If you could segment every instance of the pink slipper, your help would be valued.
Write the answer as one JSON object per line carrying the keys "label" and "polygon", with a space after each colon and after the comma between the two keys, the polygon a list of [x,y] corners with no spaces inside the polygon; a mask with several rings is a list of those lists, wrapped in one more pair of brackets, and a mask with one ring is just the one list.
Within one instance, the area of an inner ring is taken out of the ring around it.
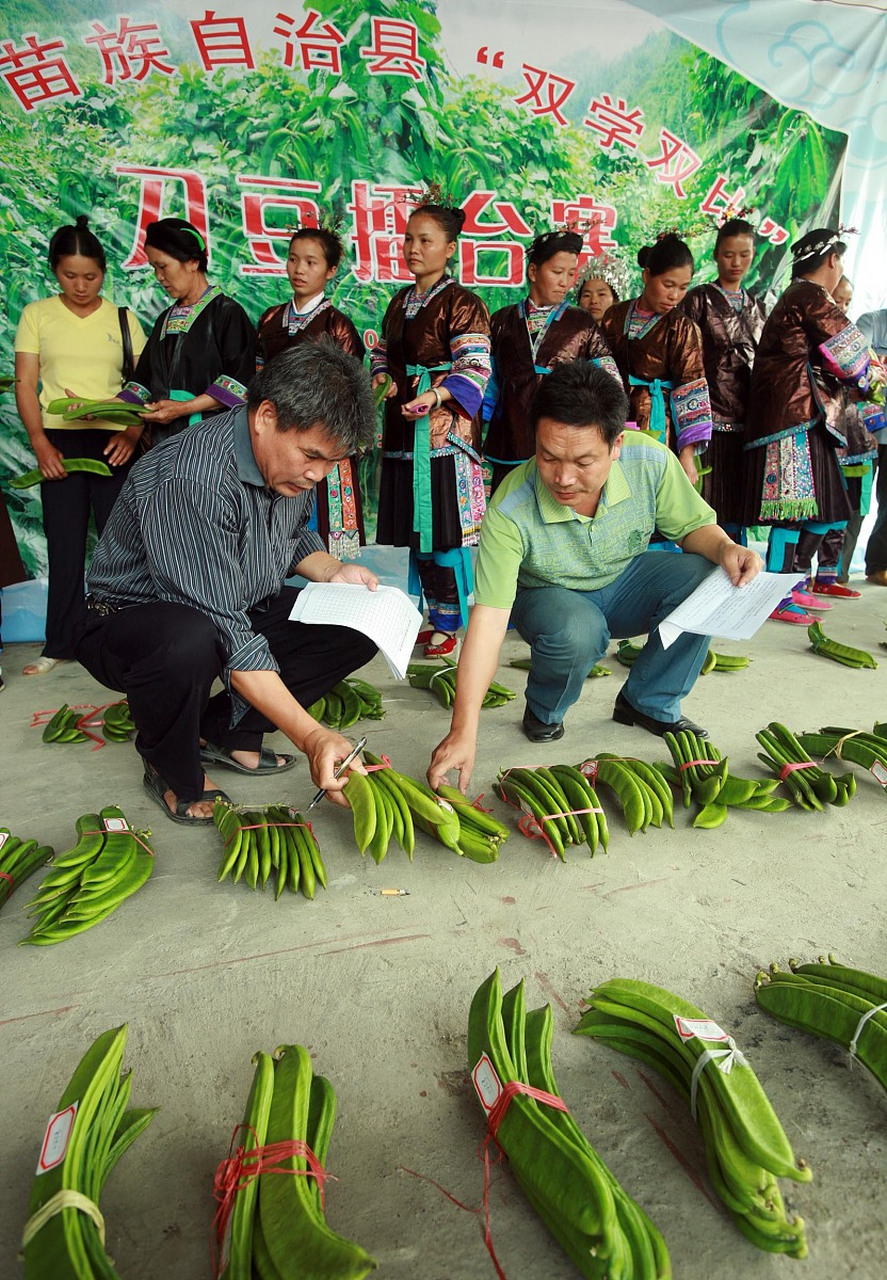
{"label": "pink slipper", "polygon": [[815,622],[816,618],[807,614],[794,605],[780,606],[770,614],[770,619],[797,625],[809,626]]}
{"label": "pink slipper", "polygon": [[802,590],[795,588],[791,593],[791,598],[794,603],[803,609],[821,611],[827,611],[833,607],[830,603],[818,599],[814,596]]}

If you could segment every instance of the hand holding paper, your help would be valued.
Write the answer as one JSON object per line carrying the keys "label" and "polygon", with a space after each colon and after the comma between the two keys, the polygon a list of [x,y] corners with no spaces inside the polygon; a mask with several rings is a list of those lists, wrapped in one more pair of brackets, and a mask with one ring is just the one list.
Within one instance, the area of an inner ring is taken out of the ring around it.
{"label": "hand holding paper", "polygon": [[[750,638],[797,583],[801,575],[760,573],[738,586],[734,585],[724,567],[717,567],[658,627],[663,648],[668,648],[683,631],[737,640]],[[737,546],[738,551],[747,550]]]}

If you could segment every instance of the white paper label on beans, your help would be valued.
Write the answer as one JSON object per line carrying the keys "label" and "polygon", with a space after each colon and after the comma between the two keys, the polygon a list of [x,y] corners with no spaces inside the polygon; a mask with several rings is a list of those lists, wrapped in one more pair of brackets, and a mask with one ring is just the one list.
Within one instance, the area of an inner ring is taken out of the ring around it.
{"label": "white paper label on beans", "polygon": [[674,1019],[679,1036],[685,1041],[696,1038],[712,1042],[728,1042],[729,1036],[715,1022],[705,1019],[691,1019],[674,1015]]}
{"label": "white paper label on beans", "polygon": [[67,1151],[76,1115],[79,1105],[79,1101],[72,1104],[64,1110],[51,1116],[48,1122],[41,1149],[36,1171],[38,1175],[47,1172],[56,1167],[63,1161]]}
{"label": "white paper label on beans", "polygon": [[0,849],[1,851],[10,835],[10,833],[6,832],[0,832]]}
{"label": "white paper label on beans", "polygon": [[879,761],[874,761],[869,769],[871,773],[882,786],[887,786],[887,768]]}
{"label": "white paper label on beans", "polygon": [[472,1079],[480,1101],[486,1112],[490,1111],[498,1099],[502,1091],[502,1087],[491,1061],[487,1055],[483,1054],[472,1073]]}
{"label": "white paper label on beans", "polygon": [[129,827],[125,819],[111,818],[105,818],[104,825],[107,832],[125,832],[129,831]]}

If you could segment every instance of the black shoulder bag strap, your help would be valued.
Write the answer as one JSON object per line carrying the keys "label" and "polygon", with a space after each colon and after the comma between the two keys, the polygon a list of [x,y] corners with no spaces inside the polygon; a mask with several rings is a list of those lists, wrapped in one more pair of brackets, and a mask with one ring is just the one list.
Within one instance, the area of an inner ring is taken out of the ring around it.
{"label": "black shoulder bag strap", "polygon": [[128,311],[126,307],[118,307],[118,315],[121,335],[123,355],[122,370],[122,384],[124,385],[131,380],[134,373],[135,367],[131,335],[128,322]]}

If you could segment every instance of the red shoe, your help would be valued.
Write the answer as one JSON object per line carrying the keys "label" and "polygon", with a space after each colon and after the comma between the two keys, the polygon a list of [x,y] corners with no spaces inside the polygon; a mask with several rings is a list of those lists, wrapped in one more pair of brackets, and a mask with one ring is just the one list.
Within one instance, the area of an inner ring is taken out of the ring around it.
{"label": "red shoe", "polygon": [[811,586],[811,591],[816,595],[824,595],[837,598],[850,599],[861,598],[861,592],[849,588],[836,582],[832,582],[819,584],[814,580]]}
{"label": "red shoe", "polygon": [[769,615],[770,619],[797,625],[810,626],[818,620],[794,605],[779,607]]}
{"label": "red shoe", "polygon": [[415,643],[415,647],[428,645],[434,633],[432,628],[427,628],[419,631],[416,637]]}
{"label": "red shoe", "polygon": [[450,657],[458,647],[459,640],[457,634],[450,634],[443,632],[431,633],[442,635],[446,638],[437,644],[427,642],[424,649],[424,656],[427,658]]}
{"label": "red shoe", "polygon": [[832,604],[817,600],[814,596],[809,594],[802,590],[796,588],[790,593],[793,603],[802,609],[813,610],[823,612],[832,608]]}

